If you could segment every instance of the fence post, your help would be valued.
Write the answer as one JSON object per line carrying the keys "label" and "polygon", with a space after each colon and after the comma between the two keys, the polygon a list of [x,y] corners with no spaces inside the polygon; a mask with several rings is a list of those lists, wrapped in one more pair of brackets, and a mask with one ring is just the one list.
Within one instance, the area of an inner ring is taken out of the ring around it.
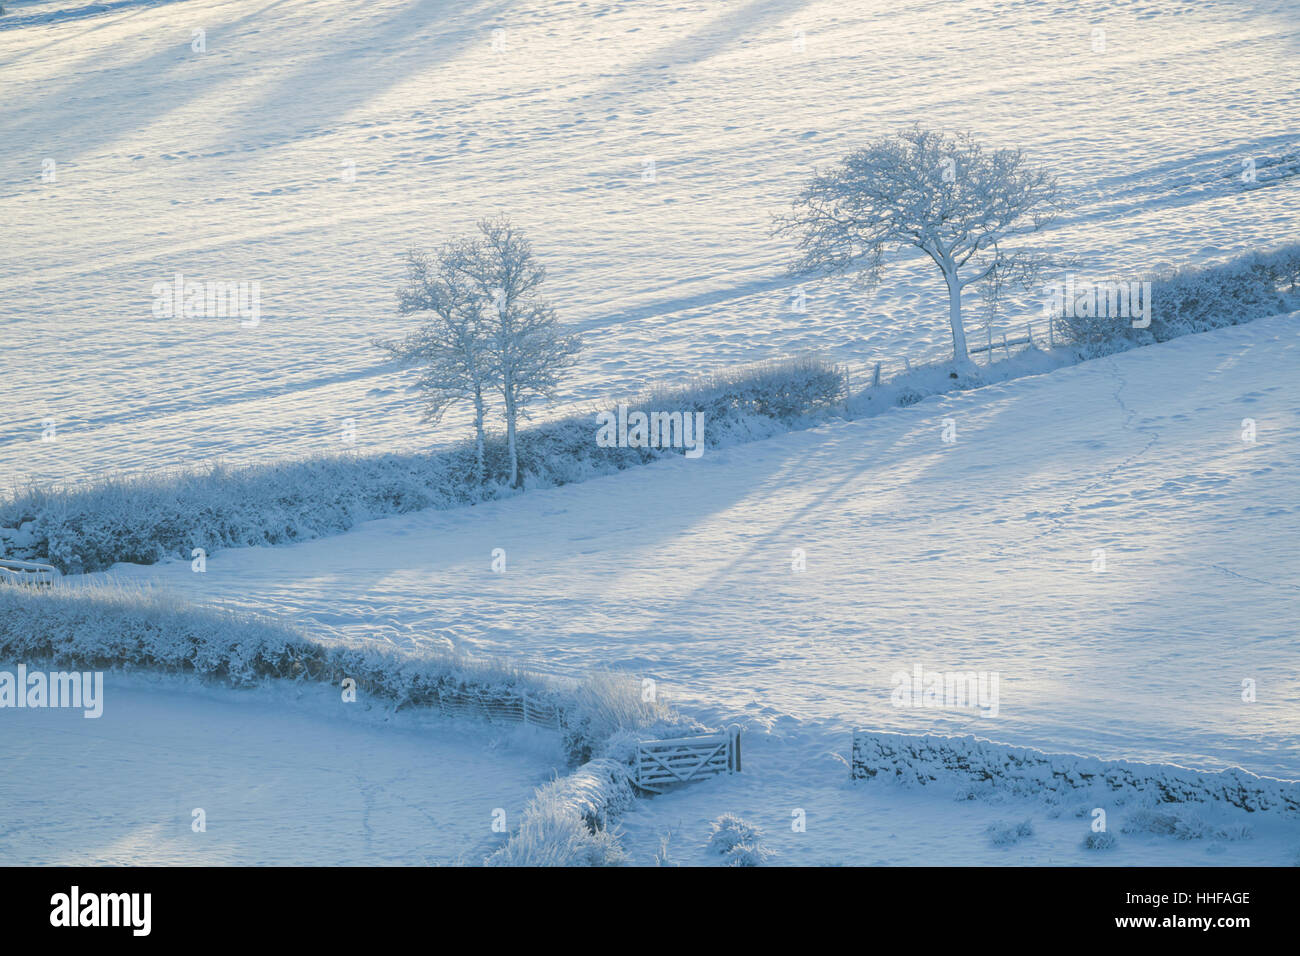
{"label": "fence post", "polygon": [[877,388],[880,384],[881,372],[881,362],[877,361],[875,364],[872,386]]}
{"label": "fence post", "polygon": [[1050,316],[1047,320],[1049,336],[1049,348],[1054,348],[1054,334],[1053,327],[1054,323],[1053,320]]}
{"label": "fence post", "polygon": [[1007,334],[1004,332],[1002,336],[1003,340],[1004,349],[1004,353],[1007,358],[1010,358],[1010,354],[1008,341]]}
{"label": "fence post", "polygon": [[729,772],[741,772],[741,731],[739,726],[733,724],[729,729],[731,740],[732,759],[729,768]]}
{"label": "fence post", "polygon": [[992,333],[990,324],[986,324],[987,346],[987,353],[988,357],[986,365],[991,365],[993,361],[992,354]]}
{"label": "fence post", "polygon": [[1027,321],[1026,326],[1028,342],[1029,347],[1033,348],[1034,344],[1032,332],[1032,323]]}

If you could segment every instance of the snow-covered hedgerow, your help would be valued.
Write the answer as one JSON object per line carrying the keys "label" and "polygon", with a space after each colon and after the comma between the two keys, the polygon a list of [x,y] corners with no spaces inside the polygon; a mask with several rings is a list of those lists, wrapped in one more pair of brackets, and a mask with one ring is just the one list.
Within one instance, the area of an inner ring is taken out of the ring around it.
{"label": "snow-covered hedgerow", "polygon": [[1185,269],[1171,276],[1152,279],[1153,312],[1149,330],[1132,329],[1131,320],[1108,317],[1053,317],[1057,348],[1043,350],[1040,336],[1024,350],[989,365],[979,366],[947,360],[918,364],[873,386],[854,388],[846,403],[851,417],[863,417],[918,403],[928,397],[955,391],[975,389],[1029,375],[1040,374],[1096,357],[1189,334],[1242,323],[1300,308],[1300,243],[1265,253],[1252,254],[1222,265]]}
{"label": "snow-covered hedgerow", "polygon": [[596,759],[539,789],[525,810],[519,827],[502,847],[485,860],[489,866],[607,866],[624,864],[628,860],[608,822],[613,815],[630,806],[635,797],[628,767],[613,759]]}
{"label": "snow-covered hedgerow", "polygon": [[1030,748],[1012,747],[976,737],[950,737],[867,732],[857,732],[853,737],[852,776],[859,779],[883,778],[924,785],[942,783],[965,788],[977,783],[994,791],[1043,797],[1061,797],[1075,793],[1128,793],[1159,804],[1219,802],[1246,810],[1300,813],[1300,782],[1259,776],[1237,768],[1208,773],[1175,766],[1114,761],[1069,754],[1050,754]]}
{"label": "snow-covered hedgerow", "polygon": [[645,699],[641,682],[624,672],[596,669],[587,673],[581,682],[568,689],[565,694],[566,746],[574,762],[584,762],[596,757],[608,757],[630,764],[634,759],[637,741],[652,737],[675,737],[704,732],[704,727],[696,721],[679,714],[658,696],[652,702]]}
{"label": "snow-covered hedgerow", "polygon": [[1055,327],[1065,344],[1073,346],[1081,357],[1092,357],[1185,335],[1239,324],[1295,308],[1294,295],[1300,280],[1300,242],[1266,252],[1251,253],[1221,264],[1180,269],[1167,276],[1145,276],[1151,284],[1149,329],[1133,328],[1131,319],[1107,315],[1055,316]]}
{"label": "snow-covered hedgerow", "polygon": [[[111,478],[69,489],[35,487],[0,502],[0,557],[48,561],[67,574],[99,570],[121,561],[148,564],[170,557],[189,558],[192,550],[279,544],[342,533],[364,520],[432,508],[447,509],[515,494],[505,484],[510,459],[499,435],[486,448],[487,481],[477,480],[474,447],[464,444],[424,454],[326,457],[236,468],[222,466],[155,476]],[[1056,319],[1064,347],[1047,353],[1032,347],[1006,361],[980,368],[946,362],[917,368],[849,396],[844,369],[822,358],[804,357],[750,365],[706,375],[683,387],[656,389],[628,401],[592,405],[590,411],[521,430],[517,439],[525,487],[546,487],[578,482],[683,452],[681,448],[601,447],[596,440],[595,414],[625,404],[630,412],[702,412],[706,419],[705,445],[715,447],[759,439],[821,420],[846,404],[851,415],[870,415],[956,389],[969,389],[1051,369],[1077,360],[1270,315],[1300,305],[1293,291],[1300,280],[1300,243],[1217,266],[1186,270],[1152,281],[1152,327],[1141,331],[1113,318]]]}
{"label": "snow-covered hedgerow", "polygon": [[[222,466],[155,476],[111,478],[69,489],[33,487],[0,504],[0,557],[46,560],[68,574],[104,569],[117,562],[151,564],[169,557],[191,558],[191,550],[279,544],[341,533],[365,520],[426,509],[464,506],[508,495],[509,458],[499,435],[486,448],[487,481],[478,482],[474,447],[462,445],[422,454],[328,457],[236,468]],[[710,374],[679,388],[662,388],[622,402],[631,411],[699,412],[704,414],[707,448],[771,436],[843,400],[844,380],[841,368],[814,357],[754,364]],[[592,411],[520,430],[518,437],[520,464],[526,487],[548,487],[580,481],[683,452],[683,448],[600,447],[594,413],[618,407],[618,402],[591,406]]]}
{"label": "snow-covered hedgerow", "polygon": [[190,604],[158,590],[109,586],[36,588],[0,584],[0,661],[49,664],[76,669],[139,669],[200,676],[242,687],[270,679],[307,680],[339,685],[347,677],[356,682],[357,693],[387,702],[396,709],[429,706],[453,714],[481,715],[491,719],[518,719],[524,694],[533,709],[557,714],[566,749],[575,764],[605,750],[608,737],[620,733],[681,734],[697,727],[660,701],[642,701],[639,682],[626,675],[600,671],[581,681],[563,682],[494,661],[444,654],[394,652],[335,641],[323,642],[290,625],[239,610]]}

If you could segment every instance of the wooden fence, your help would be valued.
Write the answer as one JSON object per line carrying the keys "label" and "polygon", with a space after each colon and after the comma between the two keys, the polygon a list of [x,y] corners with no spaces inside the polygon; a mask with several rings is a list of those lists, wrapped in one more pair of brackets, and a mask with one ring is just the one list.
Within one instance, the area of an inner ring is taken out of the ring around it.
{"label": "wooden fence", "polygon": [[[845,364],[846,382],[852,375],[852,380],[857,382],[868,381],[872,387],[879,387],[883,383],[899,375],[908,374],[919,368],[948,365],[951,361],[951,347],[944,347],[919,358],[916,366],[907,355],[900,360],[880,361],[854,366],[849,363]],[[1053,322],[1049,320],[1036,331],[1032,322],[1026,322],[1023,335],[1013,336],[1004,330],[995,335],[991,327],[985,327],[982,343],[968,346],[968,352],[971,357],[987,354],[987,364],[993,364],[995,350],[1003,350],[1007,358],[1012,355],[1012,349],[1018,346],[1045,346],[1049,349],[1055,348]],[[972,338],[981,335],[976,331],[972,331]],[[1042,335],[1045,326],[1046,336]]]}
{"label": "wooden fence", "polygon": [[[994,348],[1003,348],[1008,358],[1011,354],[1011,347],[1021,345],[1032,346],[1035,341],[1033,332],[1032,323],[1026,323],[1025,329],[1026,335],[1010,339],[1005,331],[1000,334],[1000,340],[995,339],[991,327],[986,327],[986,344],[968,347],[968,352],[973,355],[987,351],[989,357],[988,361],[991,365]],[[1048,335],[1048,347],[1053,349],[1054,345],[1053,323],[1050,319],[1046,322]]]}
{"label": "wooden fence", "polygon": [[565,728],[565,716],[562,708],[556,704],[531,697],[525,693],[508,692],[485,694],[468,691],[460,693],[451,693],[444,690],[439,693],[434,707],[443,715],[484,719],[490,722],[509,722],[522,723],[558,731]]}
{"label": "wooden fence", "polygon": [[0,583],[6,582],[10,583],[44,585],[52,584],[61,577],[60,572],[51,565],[34,562],[0,559]]}
{"label": "wooden fence", "polygon": [[740,729],[733,727],[726,731],[718,734],[660,740],[644,741],[638,743],[633,780],[640,789],[652,792],[663,792],[670,788],[709,776],[741,771]]}

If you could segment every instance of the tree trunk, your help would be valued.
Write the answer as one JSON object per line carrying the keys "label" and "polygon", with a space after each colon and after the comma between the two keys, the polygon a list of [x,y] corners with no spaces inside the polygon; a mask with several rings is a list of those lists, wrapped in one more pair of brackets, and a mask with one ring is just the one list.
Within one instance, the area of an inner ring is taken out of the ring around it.
{"label": "tree trunk", "polygon": [[481,386],[476,385],[474,399],[475,411],[477,469],[477,477],[480,484],[484,482],[486,476],[485,455],[485,410]]}
{"label": "tree trunk", "polygon": [[950,295],[950,322],[953,339],[954,361],[960,365],[970,364],[968,349],[961,316],[961,286],[954,271],[945,273]]}
{"label": "tree trunk", "polygon": [[507,437],[510,462],[510,488],[518,487],[518,468],[516,444],[516,409],[513,401],[507,401],[506,405],[507,427]]}
{"label": "tree trunk", "polygon": [[509,484],[512,489],[518,486],[518,469],[516,439],[516,423],[517,415],[516,398],[512,370],[512,356],[503,348],[502,371],[502,388],[507,426],[507,440],[510,463],[510,475]]}

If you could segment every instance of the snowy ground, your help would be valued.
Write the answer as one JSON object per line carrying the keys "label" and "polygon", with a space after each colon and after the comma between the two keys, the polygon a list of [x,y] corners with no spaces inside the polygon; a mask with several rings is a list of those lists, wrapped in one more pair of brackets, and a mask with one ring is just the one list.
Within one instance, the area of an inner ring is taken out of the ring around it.
{"label": "snowy ground", "polygon": [[[108,676],[103,717],[88,721],[76,710],[6,711],[0,754],[6,772],[0,780],[0,865],[384,865],[477,864],[505,838],[490,828],[498,808],[508,826],[517,826],[526,798],[563,762],[546,732],[502,731],[485,724],[345,709],[332,689],[271,687],[256,692],[230,691],[167,678]],[[759,828],[774,865],[1294,865],[1300,858],[1300,828],[1286,819],[1219,808],[1195,808],[1192,814],[1231,833],[1195,839],[1124,831],[1135,807],[1105,803],[1109,826],[1119,843],[1103,852],[1084,848],[1093,800],[1052,806],[1030,799],[955,800],[949,787],[907,788],[891,783],[849,783],[844,740],[785,734],[789,726],[745,737],[745,772],[639,801],[616,822],[633,865],[653,866],[667,837],[669,865],[710,866],[724,862],[707,844],[711,819],[733,812]],[[1030,821],[1033,834],[1010,845],[994,845],[987,829]],[[206,831],[194,832],[194,809],[204,809]]]}
{"label": "snowy ground", "polygon": [[[543,735],[501,734],[479,724],[401,716],[384,722],[363,712],[364,703],[344,704],[334,689],[273,688],[252,693],[221,690],[165,679],[151,681],[107,675],[102,717],[88,720],[77,710],[6,710],[0,751],[0,864],[109,865],[349,865],[478,863],[505,838],[492,830],[494,810],[505,810],[504,822],[513,827],[532,792],[564,763],[556,742]],[[193,832],[195,808],[206,812],[206,832]]]}
{"label": "snowy ground", "polygon": [[[382,365],[368,341],[401,328],[392,310],[402,250],[466,230],[479,215],[507,211],[534,236],[563,319],[587,331],[588,349],[561,399],[567,403],[734,362],[817,347],[859,363],[917,361],[947,348],[942,284],[907,261],[871,296],[841,283],[808,283],[808,312],[793,312],[786,245],[768,230],[815,165],[915,119],[966,126],[994,144],[1020,144],[1058,172],[1074,205],[1044,241],[1079,257],[1081,277],[1120,278],[1274,245],[1292,236],[1300,207],[1300,141],[1293,124],[1300,26],[1288,1],[1185,3],[938,2],[411,0],[188,0],[9,3],[0,23],[0,197],[4,415],[0,420],[0,484],[334,451],[350,418],[362,453],[416,448],[457,433],[423,428],[405,377]],[[442,646],[511,658],[563,675],[610,664],[653,679],[693,717],[747,726],[746,773],[638,804],[623,820],[626,846],[644,864],[671,828],[670,859],[704,864],[708,819],[732,810],[764,829],[780,863],[1293,863],[1300,841],[1294,821],[1259,820],[1249,841],[1183,841],[1128,834],[1106,855],[1079,850],[1088,822],[1029,801],[955,803],[950,793],[847,782],[851,728],[973,734],[1023,746],[1300,778],[1300,676],[1296,669],[1300,455],[1297,314],[1199,336],[848,422],[471,509],[402,516],[294,547],[216,552],[201,575],[182,562],[104,573],[292,618],[315,629],[400,646]],[[0,747],[0,862],[476,862],[495,845],[490,810],[517,811],[557,762],[547,743],[451,724],[338,716],[334,700],[226,692],[158,681],[117,685],[98,722],[68,712],[8,712]],[[261,323],[152,317],[152,286],[180,271],[189,279],[261,282]],[[892,673],[914,668],[999,674],[999,715],[892,706]],[[993,849],[984,827],[1030,817],[1035,837]],[[1018,331],[1036,303],[1020,303],[1005,322]],[[207,810],[208,833],[190,831],[192,808]],[[506,574],[489,571],[493,548],[507,550]],[[807,811],[807,833],[789,830],[794,808]],[[45,418],[58,421],[57,441],[39,440]],[[1258,182],[1241,182],[1242,160],[1255,161]]]}
{"label": "snowy ground", "polygon": [[[930,399],[874,418],[840,423],[469,509],[423,513],[368,523],[345,535],[291,546],[218,552],[199,575],[185,562],[117,569],[92,577],[158,582],[191,597],[281,614],[329,632],[403,646],[440,646],[519,659],[550,672],[575,673],[606,663],[662,682],[667,693],[716,726],[739,720],[756,727],[791,718],[843,736],[854,726],[909,732],[972,733],[1021,746],[1211,769],[1233,766],[1300,780],[1300,686],[1293,635],[1300,590],[1297,556],[1300,411],[1298,315],[1195,336],[984,389]],[[997,672],[1000,683],[999,714],[893,707],[891,674],[920,665],[928,670]],[[506,573],[490,571],[492,550],[506,550]],[[1242,702],[1242,680],[1255,680],[1258,700]],[[945,417],[956,424],[956,443],[940,440]],[[795,548],[806,551],[807,571],[791,571]],[[1257,441],[1241,440],[1246,417],[1256,420]],[[1096,548],[1106,551],[1106,572],[1092,571]]]}
{"label": "snowy ground", "polygon": [[[321,631],[404,646],[438,645],[523,659],[561,674],[611,664],[654,679],[688,712],[718,726],[736,720],[746,725],[744,773],[639,803],[618,821],[633,863],[650,865],[667,835],[669,862],[712,865],[707,822],[729,811],[760,827],[777,864],[1291,864],[1300,859],[1300,826],[1293,819],[1214,808],[1190,811],[1232,835],[1190,839],[1124,830],[1136,806],[1106,803],[1115,849],[1084,850],[1091,806],[1000,796],[957,802],[951,787],[848,782],[851,728],[970,733],[1017,745],[1210,769],[1229,766],[1300,779],[1300,699],[1292,631],[1300,582],[1295,555],[1300,384],[1295,377],[1298,314],[1196,336],[885,413],[470,509],[374,521],[344,535],[282,548],[236,549],[212,554],[202,575],[183,561],[89,576],[153,582],[193,597],[283,614]],[[334,700],[294,701],[195,689],[166,693],[159,688],[116,690],[101,722],[48,712],[18,712],[26,725],[3,739],[6,859],[18,861],[478,862],[498,838],[483,832],[485,806],[506,806],[512,819],[555,755],[451,724],[355,726],[339,720]],[[892,673],[919,665],[931,670],[997,671],[1002,685],[998,717],[891,706]],[[185,813],[205,799],[236,826],[205,843],[190,838]],[[1033,835],[1001,847],[985,831],[1029,820]],[[494,547],[508,552],[505,575],[488,571]],[[807,571],[791,572],[792,549],[807,550]],[[1092,572],[1093,548],[1106,548],[1107,571]],[[1242,442],[1242,419],[1254,418],[1258,440]],[[941,442],[944,418],[956,424],[957,442]],[[1258,699],[1242,701],[1244,679],[1256,681]]]}
{"label": "snowy ground", "polygon": [[[1084,849],[1096,801],[1078,800],[1054,808],[1032,798],[955,799],[952,788],[907,788],[891,782],[850,782],[843,759],[848,749],[837,739],[800,739],[795,747],[778,734],[747,740],[744,772],[640,801],[619,820],[623,842],[638,865],[651,865],[668,837],[667,862],[685,866],[719,865],[723,858],[708,846],[711,822],[724,813],[734,813],[763,832],[759,843],[773,853],[770,865],[867,866],[1115,865],[1120,866],[1287,866],[1300,864],[1300,823],[1275,816],[1223,808],[1195,808],[1189,811],[1212,826],[1243,837],[1228,840],[1220,835],[1188,840],[1149,832],[1124,832],[1137,808],[1103,801],[1108,830],[1118,842],[1107,850]],[[1010,845],[995,845],[987,830],[1028,821],[1034,833]]]}
{"label": "snowy ground", "polygon": [[[175,680],[107,676],[103,717],[87,721],[77,710],[7,711],[0,746],[0,864],[109,865],[476,865],[505,838],[491,829],[497,808],[512,829],[533,789],[561,765],[553,734],[496,730],[482,724],[344,710],[333,689],[276,687],[236,692]],[[1300,860],[1300,825],[1276,817],[1211,808],[1192,811],[1216,826],[1246,826],[1245,837],[1180,840],[1172,836],[1122,832],[1132,808],[1105,805],[1118,845],[1105,851],[1085,850],[1091,801],[1054,808],[1032,799],[955,800],[949,788],[908,789],[892,783],[850,783],[844,740],[772,732],[746,736],[745,772],[638,802],[616,822],[633,865],[652,865],[668,836],[668,863],[705,867],[723,862],[708,846],[709,821],[731,812],[760,828],[773,865],[1291,865]],[[994,845],[986,829],[1029,820],[1034,834],[1006,847]],[[205,811],[206,832],[192,830],[195,808]],[[802,811],[803,831],[792,830],[795,812]]]}
{"label": "snowy ground", "polygon": [[[358,451],[420,448],[431,440],[401,377],[381,364],[369,338],[398,329],[392,306],[401,251],[467,229],[478,215],[508,210],[536,239],[562,319],[588,331],[588,348],[564,398],[579,399],[742,360],[815,348],[891,369],[947,348],[943,284],[915,263],[903,263],[875,296],[840,283],[809,283],[807,313],[792,312],[793,283],[781,271],[790,249],[768,229],[816,164],[830,162],[859,142],[919,119],[965,125],[995,144],[1021,144],[1059,173],[1074,206],[1045,241],[1080,257],[1080,276],[1128,278],[1171,263],[1198,262],[1274,244],[1290,235],[1300,209],[1300,141],[1293,120],[1300,24],[1289,1],[1005,2],[754,0],[501,0],[191,0],[153,3],[8,0],[0,25],[0,213],[7,254],[0,264],[5,383],[19,410],[0,422],[0,481],[85,479],[112,469],[158,469],[219,457],[238,462],[338,450],[344,419],[356,421]],[[195,280],[261,282],[261,325],[244,330],[235,319],[154,319],[151,286],[179,272]],[[57,420],[57,442],[39,441],[44,418]],[[1256,161],[1257,183],[1240,182],[1242,160]],[[1005,321],[1018,332],[1027,313],[1017,309]]]}

